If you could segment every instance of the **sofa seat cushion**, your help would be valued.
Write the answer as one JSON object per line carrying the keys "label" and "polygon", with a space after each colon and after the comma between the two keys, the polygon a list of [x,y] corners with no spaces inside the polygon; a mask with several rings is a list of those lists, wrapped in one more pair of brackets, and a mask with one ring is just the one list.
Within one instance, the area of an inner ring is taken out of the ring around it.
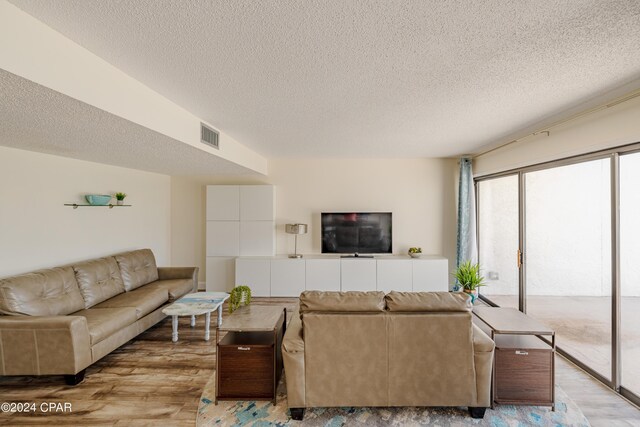
{"label": "sofa seat cushion", "polygon": [[136,308],[126,307],[121,308],[94,308],[82,310],[72,314],[75,316],[82,316],[86,318],[91,342],[92,346],[102,341],[115,333],[137,321],[136,312]]}
{"label": "sofa seat cushion", "polygon": [[470,296],[461,292],[402,292],[392,291],[385,296],[386,305],[389,311],[398,312],[470,312],[472,308]]}
{"label": "sofa seat cushion", "polygon": [[167,289],[154,287],[150,288],[145,286],[134,290],[118,295],[93,307],[96,308],[115,308],[128,307],[135,308],[137,320],[154,311],[168,301],[169,297]]}
{"label": "sofa seat cushion", "polygon": [[158,280],[158,271],[155,258],[153,252],[149,249],[142,249],[134,251],[118,254],[114,256],[121,271],[125,289],[129,291]]}
{"label": "sofa seat cushion", "polygon": [[169,298],[168,302],[173,302],[178,299],[185,295],[193,292],[193,288],[194,284],[192,279],[172,279],[170,280],[158,280],[145,286],[145,288],[162,289],[167,291]]}
{"label": "sofa seat cushion", "polygon": [[97,304],[113,297],[119,294],[124,293],[125,289],[118,265],[113,257],[106,257],[87,261],[73,265],[79,288],[85,302],[85,308],[89,308]]}
{"label": "sofa seat cushion", "polygon": [[300,313],[303,314],[309,312],[379,312],[385,310],[384,292],[380,291],[351,291],[345,292],[323,291],[304,291],[300,296]]}
{"label": "sofa seat cushion", "polygon": [[85,307],[85,303],[79,289],[73,269],[69,267],[59,267],[25,274],[17,276],[0,279],[0,314],[11,315],[53,316],[70,314]]}

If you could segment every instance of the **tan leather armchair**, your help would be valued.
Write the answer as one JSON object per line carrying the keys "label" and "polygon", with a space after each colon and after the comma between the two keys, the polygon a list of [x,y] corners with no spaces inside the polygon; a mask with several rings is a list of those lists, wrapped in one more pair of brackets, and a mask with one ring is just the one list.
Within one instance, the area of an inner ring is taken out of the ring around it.
{"label": "tan leather armchair", "polygon": [[288,405],[294,419],[302,419],[306,407],[375,406],[468,406],[472,416],[481,418],[490,403],[491,373],[493,360],[494,342],[472,323],[471,302],[465,294],[442,292],[410,293],[392,292],[385,296],[383,292],[330,292],[308,291],[301,295],[299,308],[293,315],[282,344],[287,390]]}

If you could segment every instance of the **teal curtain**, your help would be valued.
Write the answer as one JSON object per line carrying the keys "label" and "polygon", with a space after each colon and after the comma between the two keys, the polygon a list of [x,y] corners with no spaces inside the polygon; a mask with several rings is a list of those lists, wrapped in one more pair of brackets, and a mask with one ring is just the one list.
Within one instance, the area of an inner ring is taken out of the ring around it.
{"label": "teal curtain", "polygon": [[469,260],[473,263],[478,263],[476,227],[476,206],[472,166],[472,160],[469,158],[461,158],[459,163],[460,165],[458,201],[457,248],[456,267],[462,262]]}

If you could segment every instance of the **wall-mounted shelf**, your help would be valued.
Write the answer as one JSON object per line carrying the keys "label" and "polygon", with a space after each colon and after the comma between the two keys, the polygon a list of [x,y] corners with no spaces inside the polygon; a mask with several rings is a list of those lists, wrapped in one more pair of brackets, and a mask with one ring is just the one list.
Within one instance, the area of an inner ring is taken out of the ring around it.
{"label": "wall-mounted shelf", "polygon": [[106,205],[100,205],[80,204],[64,204],[64,206],[70,206],[74,208],[72,209],[76,209],[79,207],[107,207],[110,209],[116,207],[130,207],[133,205],[114,205],[110,204]]}

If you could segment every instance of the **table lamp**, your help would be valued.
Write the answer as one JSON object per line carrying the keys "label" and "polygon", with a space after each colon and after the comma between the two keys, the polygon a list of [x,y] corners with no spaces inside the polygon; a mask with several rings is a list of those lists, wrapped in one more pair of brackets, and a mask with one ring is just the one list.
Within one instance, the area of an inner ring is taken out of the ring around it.
{"label": "table lamp", "polygon": [[290,254],[288,258],[302,258],[302,254],[297,254],[297,236],[300,234],[307,234],[307,224],[286,224],[285,229],[286,233],[295,235],[295,245],[294,254]]}

